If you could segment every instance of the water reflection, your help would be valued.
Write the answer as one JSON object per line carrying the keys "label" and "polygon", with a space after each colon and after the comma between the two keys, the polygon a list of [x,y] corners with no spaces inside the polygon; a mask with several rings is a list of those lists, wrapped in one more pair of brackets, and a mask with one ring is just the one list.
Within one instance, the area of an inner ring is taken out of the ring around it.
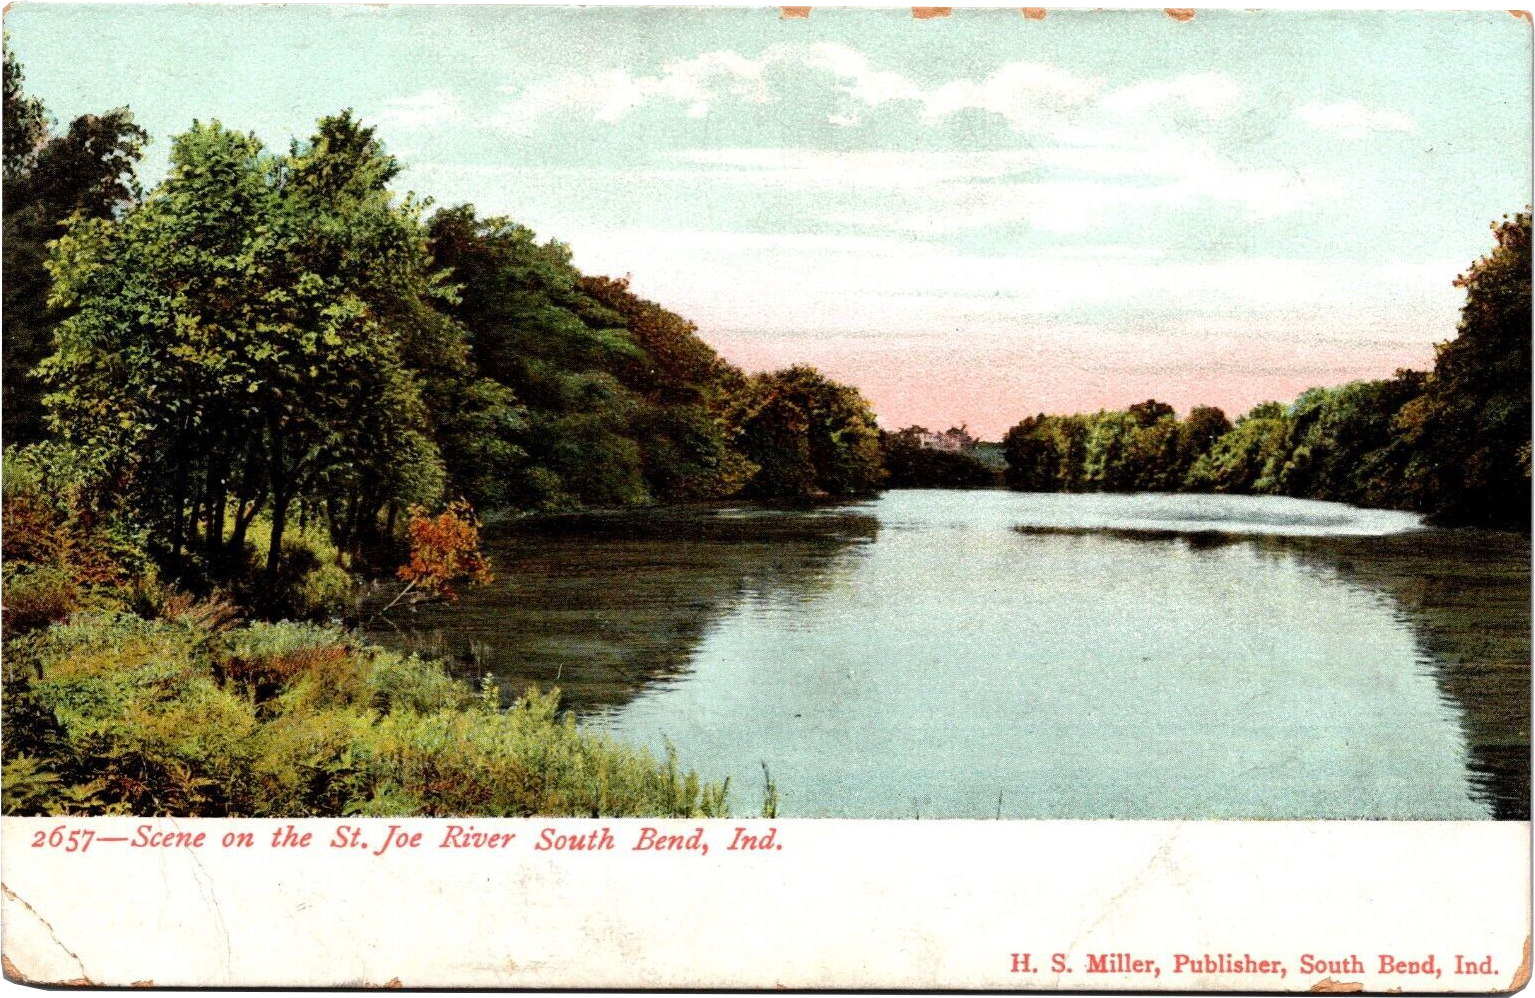
{"label": "water reflection", "polygon": [[794,511],[729,507],[708,512],[666,510],[575,515],[515,521],[486,531],[486,544],[498,577],[491,587],[466,591],[456,604],[426,607],[402,621],[400,631],[378,623],[369,636],[385,644],[448,658],[464,678],[492,677],[514,697],[530,685],[560,686],[566,706],[584,715],[621,705],[648,687],[686,672],[699,641],[722,616],[740,604],[790,607],[813,598],[846,574],[845,560],[878,536],[878,518],[853,508]]}
{"label": "water reflection", "polygon": [[[766,761],[783,791],[784,814],[907,817],[1524,817],[1528,815],[1529,580],[1526,539],[1421,531],[1415,517],[1324,504],[1222,497],[1031,496],[1002,492],[896,492],[859,507],[807,512],[750,510],[577,517],[526,524],[492,534],[499,584],[420,618],[405,641],[438,641],[516,692],[528,683],[559,684],[585,719],[648,745],[670,737],[688,764],[739,789],[756,786]],[[737,790],[737,810],[752,810],[752,792]]]}
{"label": "water reflection", "polygon": [[1024,525],[1014,528],[1024,534],[1091,534],[1147,542],[1169,542],[1193,551],[1244,544],[1277,558],[1296,557],[1329,577],[1382,594],[1391,613],[1415,633],[1418,664],[1435,679],[1441,701],[1452,711],[1464,735],[1471,792],[1500,820],[1528,820],[1530,813],[1531,602],[1529,537],[1505,532],[1419,528],[1365,536],[1350,533],[1301,535],[1130,527],[1091,529]]}

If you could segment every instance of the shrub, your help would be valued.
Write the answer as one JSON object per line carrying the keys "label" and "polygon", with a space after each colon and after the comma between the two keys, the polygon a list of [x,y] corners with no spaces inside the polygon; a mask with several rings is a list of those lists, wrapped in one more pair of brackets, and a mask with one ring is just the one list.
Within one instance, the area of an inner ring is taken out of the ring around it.
{"label": "shrub", "polygon": [[322,564],[304,574],[300,580],[293,600],[295,613],[307,619],[339,617],[354,602],[357,591],[357,582],[354,576],[338,565],[332,564]]}
{"label": "shrub", "polygon": [[410,546],[409,561],[398,570],[399,578],[429,594],[450,600],[457,599],[453,587],[461,583],[486,584],[493,580],[488,564],[480,550],[479,523],[467,501],[457,500],[436,516],[428,516],[418,508],[413,508],[407,530]]}
{"label": "shrub", "polygon": [[65,619],[83,605],[86,593],[66,569],[55,565],[8,569],[3,574],[3,610],[0,614],[0,632],[7,636],[34,630]]}
{"label": "shrub", "polygon": [[4,605],[0,617],[0,630],[6,638],[54,623],[85,607],[127,606],[136,586],[153,581],[153,570],[135,532],[93,504],[86,474],[73,452],[61,444],[6,449],[0,471],[0,536],[5,548]]}
{"label": "shrub", "polygon": [[368,706],[380,712],[401,711],[420,713],[461,709],[469,705],[473,699],[471,692],[463,683],[453,679],[438,662],[381,649],[372,649],[372,666],[367,674]]}
{"label": "shrub", "polygon": [[287,622],[232,627],[227,604],[171,596],[160,603],[161,616],[151,621],[125,612],[83,612],[7,643],[4,709],[5,813],[166,814],[194,816],[445,815],[715,816],[726,813],[726,787],[705,785],[693,773],[680,773],[671,750],[664,760],[581,728],[558,712],[558,693],[531,691],[504,710],[496,686],[487,682],[478,693],[450,676],[440,662],[367,646],[335,627]]}

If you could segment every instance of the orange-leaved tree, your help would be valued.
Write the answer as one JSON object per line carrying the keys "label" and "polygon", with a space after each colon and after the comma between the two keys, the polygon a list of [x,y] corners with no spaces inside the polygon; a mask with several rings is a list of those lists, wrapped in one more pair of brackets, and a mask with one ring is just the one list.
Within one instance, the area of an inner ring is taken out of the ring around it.
{"label": "orange-leaved tree", "polygon": [[409,560],[398,569],[397,575],[408,584],[391,602],[374,616],[381,616],[414,591],[453,602],[458,597],[454,587],[464,584],[486,585],[493,580],[488,561],[480,550],[479,521],[467,500],[459,498],[434,517],[419,507],[410,508],[407,529],[409,544]]}
{"label": "orange-leaved tree", "polygon": [[437,516],[429,516],[417,506],[411,509],[407,530],[410,546],[410,560],[397,571],[400,578],[430,594],[452,600],[457,599],[453,586],[460,583],[487,584],[493,579],[488,563],[480,550],[479,522],[467,500],[458,499]]}

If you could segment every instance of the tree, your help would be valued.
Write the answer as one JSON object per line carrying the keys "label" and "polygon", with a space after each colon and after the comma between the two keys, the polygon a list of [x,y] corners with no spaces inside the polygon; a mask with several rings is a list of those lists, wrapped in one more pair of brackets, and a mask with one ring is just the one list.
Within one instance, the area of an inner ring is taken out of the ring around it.
{"label": "tree", "polygon": [[1042,413],[1036,416],[1027,417],[1009,429],[1002,440],[1007,467],[1003,477],[1010,488],[1024,491],[1047,492],[1056,491],[1059,487],[1060,450],[1056,436],[1051,430],[1054,418]]}
{"label": "tree", "polygon": [[[26,95],[23,89],[24,72],[10,47],[10,39],[7,31],[4,35],[3,82],[3,175],[7,184],[15,177],[23,175],[29,167],[31,156],[46,139],[50,125],[46,108],[39,99]],[[10,199],[11,192],[8,187],[5,193],[8,208],[16,203]]]}
{"label": "tree", "polygon": [[1143,402],[1133,404],[1128,408],[1127,413],[1139,428],[1148,428],[1165,418],[1174,416],[1175,412],[1172,406],[1153,399],[1148,399]]}
{"label": "tree", "polygon": [[628,280],[586,276],[580,283],[584,293],[619,317],[642,353],[622,358],[618,370],[619,378],[641,397],[634,423],[648,489],[660,501],[691,501],[726,496],[738,491],[754,470],[729,444],[738,429],[730,424],[732,393],[742,375],[699,338],[696,325],[659,305],[631,293]]}
{"label": "tree", "polygon": [[468,332],[473,367],[481,376],[511,391],[523,408],[516,421],[491,417],[480,425],[508,435],[482,442],[478,449],[525,455],[516,465],[503,469],[505,502],[523,510],[577,505],[620,505],[650,501],[635,424],[641,408],[641,397],[621,380],[620,373],[646,356],[624,325],[624,318],[584,292],[580,273],[571,265],[569,248],[555,242],[538,243],[532,231],[505,218],[478,218],[471,204],[437,211],[429,223],[429,244],[434,263],[450,272],[457,291],[446,312]]}
{"label": "tree", "polygon": [[173,141],[170,173],[151,195],[117,220],[77,220],[57,243],[51,263],[56,300],[75,312],[59,326],[58,349],[44,366],[57,391],[49,398],[58,432],[110,455],[132,481],[131,496],[156,545],[174,561],[198,534],[210,559],[228,549],[241,553],[248,523],[262,509],[272,522],[265,574],[275,580],[290,508],[301,498],[323,500],[333,532],[343,536],[346,523],[373,522],[385,502],[434,500],[441,484],[418,372],[406,364],[407,346],[424,335],[419,317],[437,315],[429,303],[445,294],[426,256],[417,205],[397,202],[386,186],[399,167],[348,113],[320,120],[314,137],[280,157],[268,155],[253,136],[201,123]]}
{"label": "tree", "polygon": [[880,432],[881,460],[887,474],[883,485],[889,488],[952,488],[957,489],[986,487],[997,484],[998,475],[971,454],[959,451],[940,451],[922,446],[919,439],[928,432],[921,427],[915,426],[893,433]]}
{"label": "tree", "polygon": [[1288,454],[1292,422],[1284,407],[1276,402],[1265,402],[1258,405],[1237,420],[1232,429],[1218,438],[1190,469],[1185,484],[1187,490],[1239,494],[1273,494],[1279,491],[1279,477]]}
{"label": "tree", "polygon": [[872,409],[856,389],[829,380],[812,366],[800,365],[751,377],[742,396],[740,420],[742,452],[759,469],[745,488],[750,496],[773,500],[798,500],[865,495],[877,489],[882,479],[878,432]]}
{"label": "tree", "polygon": [[76,118],[62,135],[50,135],[50,119],[41,102],[24,94],[22,68],[8,49],[4,61],[4,208],[3,311],[3,370],[0,374],[0,402],[7,441],[18,445],[39,440],[45,435],[43,385],[34,372],[38,364],[53,351],[53,326],[67,314],[49,304],[48,243],[64,233],[69,218],[105,219],[113,217],[142,194],[133,173],[148,137],[126,109]]}
{"label": "tree", "polygon": [[1198,457],[1207,451],[1216,440],[1231,429],[1231,423],[1221,408],[1208,406],[1194,406],[1182,424],[1178,442],[1177,460],[1178,468],[1178,483],[1180,484]]}
{"label": "tree", "polygon": [[373,617],[384,615],[409,594],[416,592],[452,602],[458,598],[454,586],[463,584],[488,585],[493,579],[489,564],[480,548],[479,521],[468,503],[461,499],[450,504],[439,514],[431,516],[418,507],[412,507],[406,531],[409,542],[409,558],[396,572],[408,585]]}
{"label": "tree", "polygon": [[1279,489],[1283,494],[1381,506],[1409,506],[1411,501],[1401,488],[1403,444],[1394,428],[1402,407],[1422,394],[1423,375],[1419,372],[1400,371],[1390,380],[1355,382],[1340,386],[1307,390],[1289,407],[1293,422],[1288,457],[1280,472]]}
{"label": "tree", "polygon": [[1413,455],[1405,474],[1416,506],[1439,521],[1529,528],[1530,519],[1531,303],[1531,214],[1528,209],[1491,225],[1495,243],[1491,252],[1473,263],[1454,283],[1467,290],[1457,337],[1437,347],[1434,369],[1426,380],[1424,398],[1403,408],[1397,425]]}

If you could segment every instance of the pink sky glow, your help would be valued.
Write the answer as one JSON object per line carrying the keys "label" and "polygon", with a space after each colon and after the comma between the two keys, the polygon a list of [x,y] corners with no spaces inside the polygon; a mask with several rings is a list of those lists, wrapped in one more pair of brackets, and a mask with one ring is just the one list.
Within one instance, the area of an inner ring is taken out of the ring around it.
{"label": "pink sky glow", "polygon": [[879,340],[830,337],[779,339],[704,333],[725,358],[752,372],[808,362],[837,380],[856,385],[872,403],[883,427],[893,429],[917,423],[936,430],[963,423],[983,439],[996,440],[1025,415],[1117,409],[1150,397],[1172,404],[1181,414],[1198,404],[1217,405],[1233,417],[1268,399],[1289,401],[1308,388],[1390,376],[1399,367],[1427,368],[1433,361],[1432,336],[1413,343],[1304,345],[1282,340],[1248,339],[1213,360],[1189,348],[1151,364],[1089,343],[1077,348],[987,345],[979,348],[933,344],[902,344],[898,350]]}

